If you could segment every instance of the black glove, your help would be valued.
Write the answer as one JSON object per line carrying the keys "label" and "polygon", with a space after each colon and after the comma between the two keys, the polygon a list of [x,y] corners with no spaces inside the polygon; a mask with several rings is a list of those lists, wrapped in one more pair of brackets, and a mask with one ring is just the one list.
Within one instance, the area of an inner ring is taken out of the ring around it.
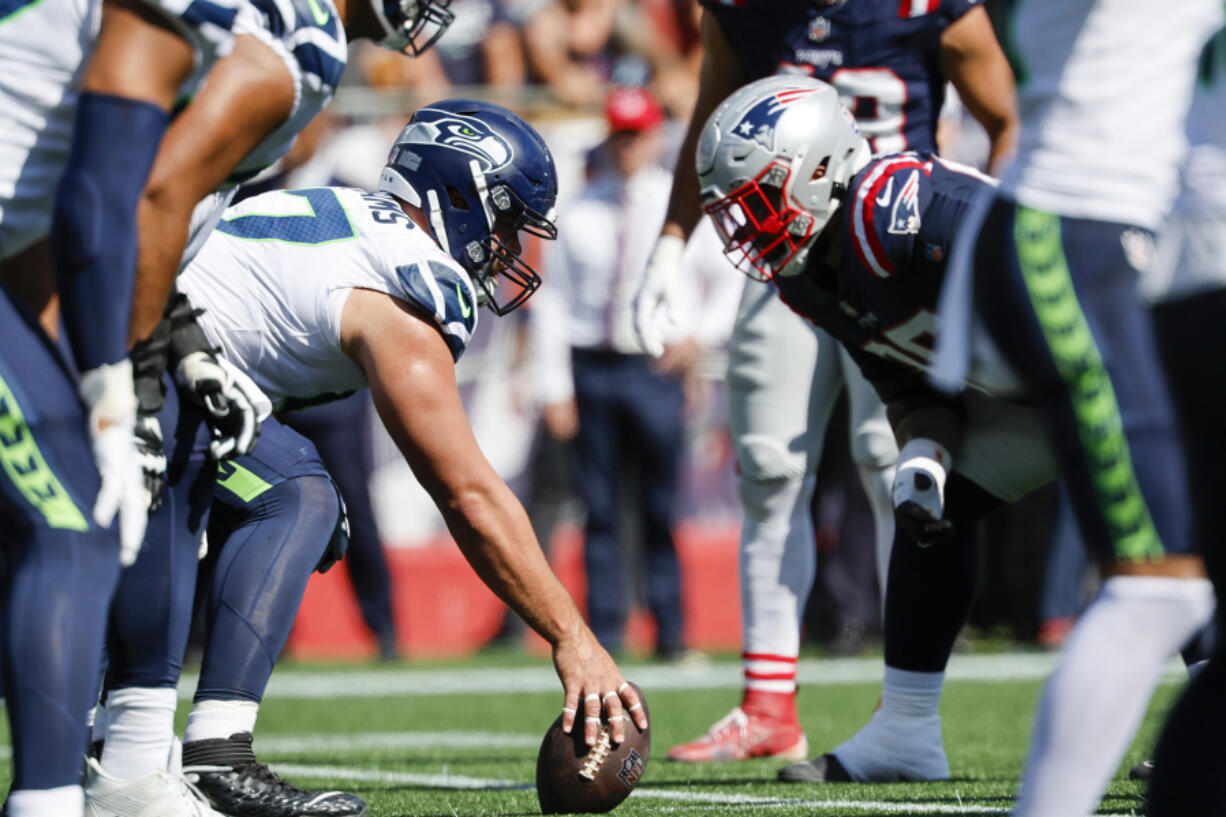
{"label": "black glove", "polygon": [[170,333],[170,324],[163,319],[149,337],[134,345],[129,355],[132,362],[134,384],[138,402],[138,411],[134,432],[137,456],[141,466],[149,513],[153,514],[161,505],[164,491],[167,462],[160,425],[157,416],[165,403],[165,387],[163,377],[167,367]]}
{"label": "black glove", "polygon": [[158,419],[153,416],[140,415],[137,419],[134,431],[137,455],[142,469],[145,489],[148,495],[148,512],[152,515],[161,507],[165,484],[165,475],[167,464],[162,433]]}
{"label": "black glove", "polygon": [[209,454],[217,460],[246,455],[253,450],[258,439],[262,417],[260,402],[267,403],[267,399],[249,379],[217,356],[196,319],[202,310],[194,310],[184,294],[174,292],[167,310],[170,332],[169,364],[179,385],[205,412],[212,434]]}
{"label": "black glove", "polygon": [[338,491],[337,496],[339,504],[339,517],[330,540],[316,567],[316,572],[325,573],[344,556],[348,549],[350,532],[346,508],[343,500]]}

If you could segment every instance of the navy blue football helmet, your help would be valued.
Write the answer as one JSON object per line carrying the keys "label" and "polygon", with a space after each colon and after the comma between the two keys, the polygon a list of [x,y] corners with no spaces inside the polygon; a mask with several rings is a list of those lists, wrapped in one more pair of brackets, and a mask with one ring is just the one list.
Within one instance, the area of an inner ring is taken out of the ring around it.
{"label": "navy blue football helmet", "polygon": [[418,56],[432,46],[454,20],[454,13],[448,10],[452,0],[371,0],[372,7],[387,35],[378,43],[383,47],[413,56]]}
{"label": "navy blue football helmet", "polygon": [[[435,241],[470,273],[479,290],[479,301],[501,316],[521,305],[540,286],[540,277],[520,256],[519,231],[550,239],[556,238],[555,211],[557,176],[552,155],[540,135],[519,116],[502,107],[481,101],[460,99],[443,101],[418,109],[397,138],[380,178],[379,189],[425,211]],[[498,293],[501,278],[506,294]]]}

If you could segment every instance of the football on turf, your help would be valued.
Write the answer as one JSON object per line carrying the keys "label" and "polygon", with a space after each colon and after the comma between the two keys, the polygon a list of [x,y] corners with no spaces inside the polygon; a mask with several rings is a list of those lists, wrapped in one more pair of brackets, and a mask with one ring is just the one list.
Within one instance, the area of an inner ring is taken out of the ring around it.
{"label": "football on turf", "polygon": [[[627,714],[625,739],[619,746],[612,743],[607,719],[603,723],[595,745],[589,748],[585,742],[582,716],[578,717],[569,735],[562,732],[562,715],[557,718],[546,733],[538,755],[536,775],[536,786],[542,814],[562,814],[610,811],[625,799],[641,779],[648,759],[650,746],[650,728],[640,731]],[[647,714],[647,705],[642,690],[633,685]]]}

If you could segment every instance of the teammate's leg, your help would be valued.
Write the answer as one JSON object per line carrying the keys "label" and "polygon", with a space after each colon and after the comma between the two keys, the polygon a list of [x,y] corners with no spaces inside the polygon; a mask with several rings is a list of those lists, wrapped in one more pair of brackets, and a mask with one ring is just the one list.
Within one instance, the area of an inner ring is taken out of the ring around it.
{"label": "teammate's leg", "polygon": [[373,469],[371,449],[372,414],[369,393],[363,392],[339,401],[299,412],[289,412],[282,418],[285,424],[307,437],[314,445],[344,498],[350,529],[350,545],[345,557],[349,575],[363,620],[376,638],[382,657],[391,658],[397,654],[391,575],[377,526],[367,482]]}
{"label": "teammate's leg", "polygon": [[[1017,811],[1021,815],[1083,815],[1092,809],[1139,722],[1164,660],[1177,650],[1209,616],[1213,592],[1192,549],[1191,516],[1183,460],[1167,388],[1157,361],[1150,319],[1136,297],[1136,273],[1126,249],[1148,238],[1145,232],[1115,224],[1068,219],[997,200],[977,241],[976,268],[995,273],[977,275],[976,300],[1002,351],[1045,407],[1066,482],[1087,545],[1107,561],[1107,580],[1074,629],[1040,704]],[[1100,680],[1105,674],[1114,680],[1106,695]]]}
{"label": "teammate's leg", "polygon": [[815,532],[811,512],[824,433],[841,385],[837,342],[790,311],[769,286],[750,281],[745,285],[731,342],[728,386],[730,422],[738,463],[738,487],[743,513],[740,553],[745,688],[741,704],[699,740],[673,748],[670,759],[698,762],[764,755],[795,759],[808,753],[796,706],[796,674],[803,614],[816,572]]}
{"label": "teammate's leg", "polygon": [[212,497],[216,468],[206,455],[210,435],[200,410],[170,387],[165,406],[158,416],[164,435],[167,458],[167,487],[162,507],[150,518],[145,544],[136,562],[123,573],[112,606],[107,644],[106,729],[101,760],[87,764],[86,798],[96,814],[122,817],[138,803],[164,814],[194,814],[202,805],[177,775],[178,753],[173,724],[177,698],[176,688],[190,625],[199,551]]}
{"label": "teammate's leg", "polygon": [[83,804],[80,776],[81,753],[87,739],[85,715],[97,696],[94,686],[104,631],[105,614],[119,574],[118,541],[114,529],[99,530],[88,518],[99,485],[80,403],[73,383],[42,332],[16,312],[6,293],[0,292],[0,514],[3,525],[3,597],[0,603],[0,665],[13,745],[14,771],[8,806],[11,817],[81,816]]}
{"label": "teammate's leg", "polygon": [[839,347],[844,382],[848,391],[851,450],[873,515],[875,530],[875,553],[879,584],[883,605],[894,533],[894,518],[891,492],[898,449],[882,403],[873,388],[863,376],[845,348]]}
{"label": "teammate's leg", "polygon": [[268,817],[300,817],[365,814],[366,804],[358,797],[338,792],[304,791],[281,779],[255,758],[252,735],[264,690],[287,639],[311,574],[342,531],[340,496],[309,441],[275,421],[268,420],[253,454],[223,465],[209,526],[210,553],[201,569],[208,573],[201,612],[206,622],[206,642],[200,677],[183,741],[183,770],[218,810],[227,813],[257,812]]}

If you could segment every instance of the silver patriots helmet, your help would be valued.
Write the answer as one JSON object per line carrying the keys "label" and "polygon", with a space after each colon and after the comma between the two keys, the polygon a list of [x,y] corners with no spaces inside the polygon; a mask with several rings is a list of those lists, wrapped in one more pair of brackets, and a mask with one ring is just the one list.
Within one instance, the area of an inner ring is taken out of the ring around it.
{"label": "silver patriots helmet", "polygon": [[798,273],[817,234],[839,207],[851,176],[866,165],[872,152],[832,86],[808,76],[776,75],[751,82],[728,97],[708,119],[698,141],[696,164],[704,210],[712,219],[725,245],[725,254],[744,273],[758,280]]}

